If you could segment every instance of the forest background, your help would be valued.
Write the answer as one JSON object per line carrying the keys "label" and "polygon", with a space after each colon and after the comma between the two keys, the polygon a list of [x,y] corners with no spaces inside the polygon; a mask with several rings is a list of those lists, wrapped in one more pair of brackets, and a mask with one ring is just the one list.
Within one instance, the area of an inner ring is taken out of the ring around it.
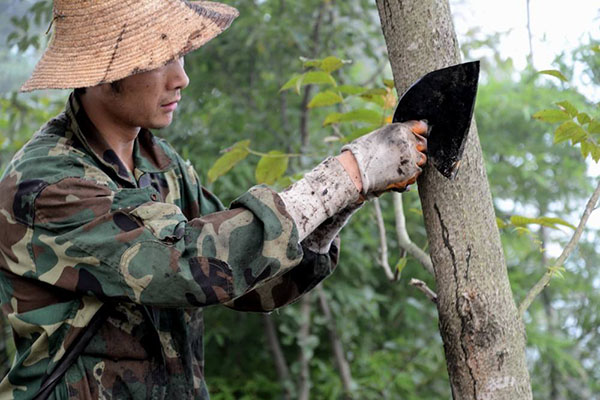
{"label": "forest background", "polygon": [[[207,187],[226,204],[254,183],[267,181],[280,189],[325,156],[336,153],[343,142],[372,128],[373,111],[385,116],[390,95],[390,69],[375,3],[368,0],[229,0],[242,14],[228,32],[186,58],[186,69],[192,83],[185,91],[173,125],[157,134],[166,138],[195,165]],[[433,279],[422,265],[399,248],[391,195],[381,197],[380,207],[386,233],[383,247],[376,208],[368,204],[342,233],[342,254],[337,272],[305,300],[267,316],[239,313],[218,306],[206,310],[206,377],[214,400],[300,398],[331,399],[449,399],[450,393],[435,305],[409,284],[411,278],[421,279],[435,290]],[[470,20],[467,1],[451,1],[464,60],[482,59],[482,74],[475,113],[515,300],[519,302],[545,271],[545,267],[572,234],[567,225],[526,222],[517,217],[555,217],[575,225],[598,178],[593,164],[584,160],[578,147],[553,142],[555,125],[532,118],[535,113],[565,100],[598,119],[600,76],[600,31],[583,32],[571,48],[555,48],[555,60],[535,68],[560,70],[566,80],[541,75],[534,69],[535,45],[526,46],[525,60],[517,59],[501,45],[510,32],[494,32]],[[589,226],[576,251],[525,314],[528,362],[535,399],[597,399],[600,393],[600,279],[597,229]],[[28,75],[48,39],[50,1],[0,1],[0,170],[41,125],[62,110],[68,92],[52,91],[20,95],[15,91]],[[413,242],[426,251],[427,245],[417,192],[403,194],[407,229]],[[234,144],[246,140],[244,158],[230,171],[213,167],[217,159]],[[330,105],[310,101],[334,87],[346,87],[343,101]],[[1,343],[2,375],[10,362],[13,346],[5,325]],[[366,110],[345,121],[323,125],[329,116],[350,110]],[[292,80],[299,74],[324,68],[334,81],[317,77]],[[533,25],[524,20],[521,25],[537,43]],[[391,264],[396,280],[389,280],[381,264]],[[544,8],[539,6],[530,21],[544,20]],[[294,157],[262,157],[273,149]],[[286,172],[279,172],[282,159],[289,160]],[[600,25],[600,8],[595,11],[596,26]],[[523,0],[521,14],[530,3]],[[329,57],[333,64],[318,62]]]}

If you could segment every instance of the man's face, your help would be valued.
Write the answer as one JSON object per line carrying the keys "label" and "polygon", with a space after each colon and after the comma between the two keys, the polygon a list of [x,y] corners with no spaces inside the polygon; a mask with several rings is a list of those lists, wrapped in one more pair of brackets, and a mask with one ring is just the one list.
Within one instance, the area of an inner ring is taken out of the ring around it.
{"label": "man's face", "polygon": [[182,57],[160,68],[130,76],[120,81],[117,90],[107,87],[105,93],[104,100],[105,106],[116,122],[126,127],[139,127],[151,129],[158,129],[168,126],[172,121],[174,112],[181,97],[181,90],[188,86],[189,80],[184,70],[184,61]]}

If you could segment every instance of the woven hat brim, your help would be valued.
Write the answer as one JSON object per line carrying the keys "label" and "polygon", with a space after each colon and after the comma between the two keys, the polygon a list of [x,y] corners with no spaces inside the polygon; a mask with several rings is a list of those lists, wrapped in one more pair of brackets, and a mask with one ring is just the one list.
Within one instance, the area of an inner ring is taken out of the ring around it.
{"label": "woven hat brim", "polygon": [[97,2],[86,0],[55,0],[54,36],[31,76],[20,89],[24,92],[41,89],[66,89],[90,87],[119,80],[134,74],[155,69],[202,46],[228,28],[239,13],[235,8],[219,3],[206,1],[158,0],[105,0]]}

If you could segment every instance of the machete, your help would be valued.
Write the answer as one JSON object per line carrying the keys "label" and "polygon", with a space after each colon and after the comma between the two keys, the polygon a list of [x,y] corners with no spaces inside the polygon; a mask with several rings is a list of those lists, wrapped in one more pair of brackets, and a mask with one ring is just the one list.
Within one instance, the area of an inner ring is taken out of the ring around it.
{"label": "machete", "polygon": [[405,122],[411,120],[426,120],[430,128],[428,136],[428,162],[432,163],[441,174],[450,179],[455,177],[459,168],[471,122],[478,87],[479,67],[479,61],[474,61],[436,70],[425,75],[413,84],[401,97],[393,117],[393,122]]}

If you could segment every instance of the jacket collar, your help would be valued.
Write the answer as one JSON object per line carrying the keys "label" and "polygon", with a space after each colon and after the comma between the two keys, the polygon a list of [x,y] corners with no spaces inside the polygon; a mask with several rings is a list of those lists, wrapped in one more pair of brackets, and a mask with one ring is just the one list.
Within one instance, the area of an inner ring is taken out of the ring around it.
{"label": "jacket collar", "polygon": [[116,153],[108,144],[94,125],[83,108],[77,95],[73,92],[70,96],[66,106],[65,112],[70,121],[70,128],[75,136],[81,143],[85,149],[89,153],[101,164],[113,171],[118,178],[134,185],[136,180],[145,173],[154,173],[167,171],[172,166],[173,160],[169,157],[158,143],[154,136],[148,129],[142,128],[139,133],[134,143],[134,177],[127,169]]}

